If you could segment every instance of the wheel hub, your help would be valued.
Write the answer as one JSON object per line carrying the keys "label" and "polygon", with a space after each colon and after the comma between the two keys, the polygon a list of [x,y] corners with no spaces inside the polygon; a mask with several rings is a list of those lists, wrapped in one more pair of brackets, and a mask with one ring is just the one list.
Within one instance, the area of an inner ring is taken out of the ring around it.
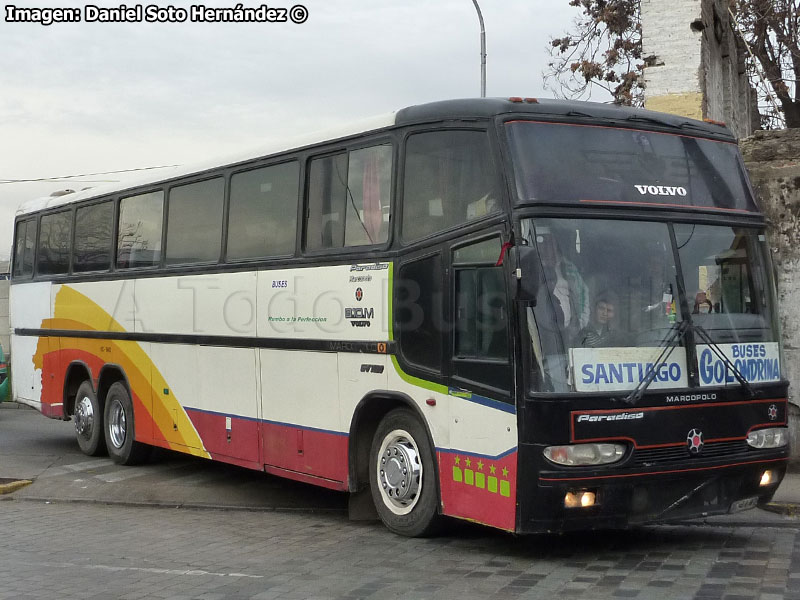
{"label": "wheel hub", "polygon": [[94,411],[91,400],[86,395],[78,401],[76,406],[74,416],[76,434],[88,440],[91,437],[94,425]]}
{"label": "wheel hub", "polygon": [[126,437],[127,428],[126,417],[124,409],[120,402],[117,399],[113,400],[110,408],[108,428],[112,444],[118,449],[124,445]]}
{"label": "wheel hub", "polygon": [[410,508],[416,501],[420,493],[422,468],[418,450],[412,439],[401,436],[397,436],[386,440],[380,456],[380,463],[378,467],[379,482],[385,495],[393,506],[399,509]]}

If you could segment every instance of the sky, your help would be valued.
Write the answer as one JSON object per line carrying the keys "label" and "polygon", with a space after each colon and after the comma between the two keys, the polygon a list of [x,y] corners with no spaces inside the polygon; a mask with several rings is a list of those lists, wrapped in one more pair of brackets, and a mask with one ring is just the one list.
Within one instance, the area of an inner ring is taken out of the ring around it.
{"label": "sky", "polygon": [[[11,249],[14,213],[21,202],[67,188],[78,190],[131,176],[125,174],[84,177],[45,183],[2,183],[9,180],[35,179],[190,163],[269,144],[271,140],[297,136],[424,102],[480,96],[480,44],[478,16],[471,0],[408,1],[302,0],[308,13],[305,23],[117,23],[93,22],[41,24],[9,22],[7,12],[0,17],[0,258],[7,259]],[[487,46],[487,96],[555,96],[543,83],[549,39],[568,30],[578,11],[565,0],[479,0],[485,23]],[[88,3],[39,0],[13,3],[21,7],[78,7],[83,18]],[[235,1],[206,0],[205,7],[236,7]],[[278,0],[269,7],[292,8],[294,0]],[[121,2],[94,1],[96,7],[119,7]],[[192,3],[172,0],[173,7],[188,7]],[[169,0],[151,3],[160,8],[169,6]],[[243,0],[243,6],[260,6],[258,2]]]}

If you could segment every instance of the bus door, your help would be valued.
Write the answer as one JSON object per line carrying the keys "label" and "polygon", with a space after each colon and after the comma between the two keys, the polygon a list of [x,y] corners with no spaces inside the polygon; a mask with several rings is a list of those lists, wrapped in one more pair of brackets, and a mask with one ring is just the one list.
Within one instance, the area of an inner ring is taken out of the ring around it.
{"label": "bus door", "polygon": [[502,247],[500,231],[456,241],[450,248],[450,321],[453,325],[449,343],[450,381],[450,442],[452,454],[442,457],[441,472],[443,499],[448,513],[511,530],[515,527],[517,426],[513,390],[513,372],[511,360],[513,344],[509,326],[509,306],[505,267],[498,265]]}

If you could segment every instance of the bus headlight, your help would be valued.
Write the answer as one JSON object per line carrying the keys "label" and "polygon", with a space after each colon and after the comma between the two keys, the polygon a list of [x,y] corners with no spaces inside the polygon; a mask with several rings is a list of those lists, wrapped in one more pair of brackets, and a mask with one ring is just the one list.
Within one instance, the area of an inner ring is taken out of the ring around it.
{"label": "bus headlight", "polygon": [[545,457],[550,461],[558,465],[573,466],[598,465],[614,463],[620,460],[625,454],[626,446],[621,444],[605,444],[591,443],[589,444],[582,444],[546,447],[543,452]]}
{"label": "bus headlight", "polygon": [[761,429],[750,432],[747,437],[747,443],[752,447],[760,449],[765,448],[776,448],[788,445],[788,428],[783,427],[773,428]]}

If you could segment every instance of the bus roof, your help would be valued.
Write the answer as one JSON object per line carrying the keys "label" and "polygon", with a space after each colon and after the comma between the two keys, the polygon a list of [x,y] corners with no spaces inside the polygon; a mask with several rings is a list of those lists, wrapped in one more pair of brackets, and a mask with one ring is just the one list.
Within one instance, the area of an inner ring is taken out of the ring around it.
{"label": "bus roof", "polygon": [[684,133],[711,137],[726,141],[736,141],[725,126],[642,109],[590,102],[547,99],[517,98],[472,98],[439,101],[407,107],[398,111],[361,120],[335,128],[320,131],[293,138],[283,139],[230,156],[148,172],[136,178],[112,184],[88,188],[77,192],[39,198],[24,202],[17,211],[17,216],[86,199],[97,198],[204,172],[216,168],[233,166],[264,157],[321,143],[368,133],[389,127],[439,121],[448,119],[461,120],[484,119],[507,115],[576,120],[630,122],[632,127],[652,127],[662,129],[678,129]]}

